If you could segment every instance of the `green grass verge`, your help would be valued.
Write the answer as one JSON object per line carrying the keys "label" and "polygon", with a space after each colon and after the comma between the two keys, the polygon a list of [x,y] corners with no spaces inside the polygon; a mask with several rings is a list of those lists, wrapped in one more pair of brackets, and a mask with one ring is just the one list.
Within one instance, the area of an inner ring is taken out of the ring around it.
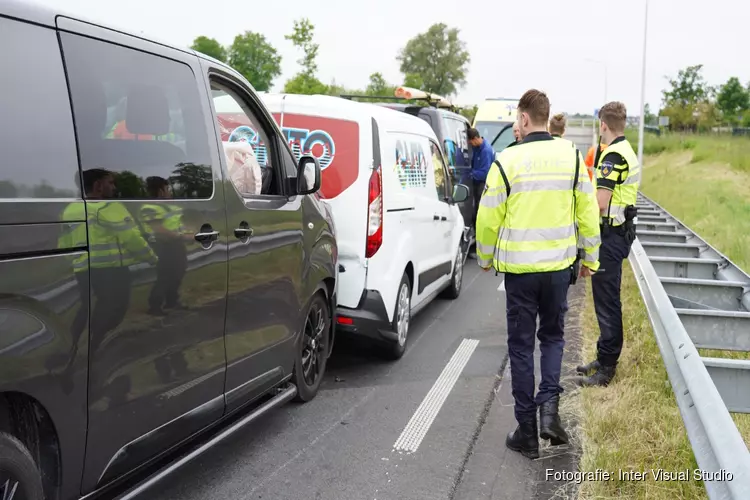
{"label": "green grass verge", "polygon": [[[581,500],[609,498],[663,500],[690,500],[707,498],[702,483],[693,481],[655,481],[650,472],[662,469],[669,472],[697,468],[651,327],[629,264],[625,262],[623,266],[622,302],[625,321],[625,341],[615,382],[607,388],[587,388],[580,391],[582,446],[581,471],[595,471],[599,468],[614,474],[614,481],[583,482],[578,494]],[[583,322],[584,335],[583,356],[586,361],[594,358],[599,331],[594,312],[592,295],[588,293]],[[631,470],[649,473],[643,481],[618,480],[618,472]]]}
{"label": "green grass verge", "polygon": [[[625,262],[622,289],[625,343],[615,382],[608,388],[584,389],[579,394],[582,452],[580,468],[583,472],[601,469],[616,473],[621,470],[649,471],[649,476],[641,481],[612,481],[583,483],[579,491],[580,500],[607,498],[670,500],[707,498],[703,484],[695,481],[654,481],[650,470],[678,471],[697,467],[645,309],[629,263]],[[647,153],[642,182],[642,191],[744,269],[750,270],[750,183],[750,141],[744,138],[681,136],[672,135],[663,137],[648,136],[643,150]],[[599,330],[595,317],[592,298],[589,292],[584,312],[584,359],[592,359]],[[750,415],[732,415],[739,431],[750,445]],[[703,356],[747,359],[749,353],[701,350]]]}

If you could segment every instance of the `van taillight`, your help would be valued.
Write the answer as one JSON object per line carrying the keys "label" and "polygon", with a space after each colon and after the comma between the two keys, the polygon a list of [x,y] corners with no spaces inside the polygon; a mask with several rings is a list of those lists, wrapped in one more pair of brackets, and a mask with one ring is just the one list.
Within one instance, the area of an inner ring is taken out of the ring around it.
{"label": "van taillight", "polygon": [[383,211],[382,188],[382,180],[381,167],[379,166],[373,170],[370,178],[368,190],[368,210],[367,229],[366,252],[366,258],[372,257],[378,251],[382,244],[383,236]]}

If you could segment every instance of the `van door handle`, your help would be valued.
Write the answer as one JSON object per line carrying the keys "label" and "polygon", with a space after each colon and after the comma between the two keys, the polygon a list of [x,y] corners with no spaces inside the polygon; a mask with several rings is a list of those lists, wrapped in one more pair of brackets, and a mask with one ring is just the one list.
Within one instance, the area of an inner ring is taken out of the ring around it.
{"label": "van door handle", "polygon": [[241,239],[245,239],[251,237],[253,234],[253,230],[246,221],[242,221],[237,228],[234,229],[234,234],[236,238]]}
{"label": "van door handle", "polygon": [[195,240],[199,242],[204,243],[217,240],[219,235],[219,231],[213,230],[210,225],[203,225],[198,233],[194,235]]}
{"label": "van door handle", "polygon": [[433,216],[433,220],[437,220],[436,221],[440,219],[440,217],[436,214],[434,215]]}

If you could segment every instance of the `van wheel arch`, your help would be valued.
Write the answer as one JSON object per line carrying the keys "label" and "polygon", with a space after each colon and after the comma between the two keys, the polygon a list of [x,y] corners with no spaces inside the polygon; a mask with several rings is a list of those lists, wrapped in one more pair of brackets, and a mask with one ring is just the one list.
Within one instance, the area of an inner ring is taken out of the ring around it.
{"label": "van wheel arch", "polygon": [[411,261],[409,261],[406,266],[404,271],[407,276],[409,279],[411,288],[413,293],[415,283],[414,274],[414,269],[413,265]]}

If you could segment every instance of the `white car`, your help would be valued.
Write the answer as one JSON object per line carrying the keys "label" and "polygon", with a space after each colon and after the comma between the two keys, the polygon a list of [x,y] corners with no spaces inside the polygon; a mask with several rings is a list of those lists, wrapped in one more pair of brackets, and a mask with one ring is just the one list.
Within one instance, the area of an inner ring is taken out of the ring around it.
{"label": "white car", "polygon": [[294,155],[311,154],[319,159],[322,171],[321,195],[332,209],[339,251],[337,329],[340,334],[361,335],[382,343],[389,358],[398,359],[405,353],[411,317],[441,293],[448,298],[457,298],[461,290],[462,270],[465,260],[464,221],[457,205],[468,197],[469,191],[465,185],[453,185],[439,143],[431,127],[421,119],[379,106],[321,95],[265,94],[262,98],[291,144]]}

